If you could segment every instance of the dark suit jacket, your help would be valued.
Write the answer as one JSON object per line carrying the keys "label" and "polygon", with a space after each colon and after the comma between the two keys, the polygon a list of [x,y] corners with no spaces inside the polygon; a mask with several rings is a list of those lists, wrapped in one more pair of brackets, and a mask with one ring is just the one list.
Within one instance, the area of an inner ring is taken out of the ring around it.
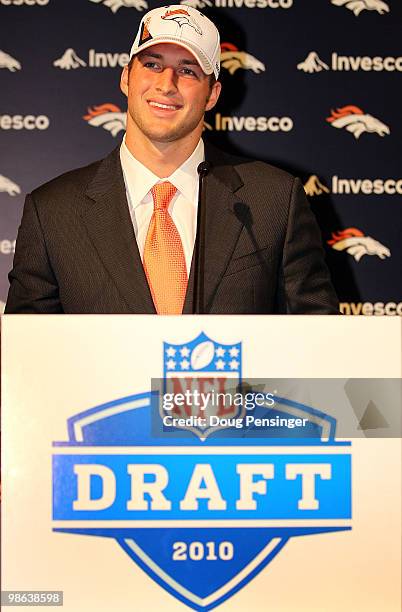
{"label": "dark suit jacket", "polygon": [[[206,312],[230,314],[283,313],[298,314],[336,314],[338,304],[324,260],[319,230],[305,197],[301,182],[283,171],[264,163],[230,156],[206,144],[206,159],[212,163],[212,169],[204,180],[206,199],[205,285],[204,300]],[[11,285],[5,313],[156,313],[142,265],[129,213],[118,148],[107,157],[86,167],[67,173],[37,189],[27,197],[18,234],[13,268],[9,275]],[[192,264],[184,310],[184,314],[192,312],[194,269]]]}

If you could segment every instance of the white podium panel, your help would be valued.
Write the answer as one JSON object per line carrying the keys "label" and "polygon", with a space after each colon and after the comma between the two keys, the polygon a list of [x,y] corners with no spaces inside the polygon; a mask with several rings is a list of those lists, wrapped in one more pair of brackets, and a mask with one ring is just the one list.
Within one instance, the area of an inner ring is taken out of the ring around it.
{"label": "white podium panel", "polygon": [[[351,389],[348,379],[398,379],[402,375],[400,318],[235,316],[175,317],[137,316],[2,316],[1,320],[2,364],[2,591],[63,591],[63,608],[50,604],[47,609],[69,612],[148,612],[215,609],[230,612],[340,612],[401,612],[401,439],[397,436],[401,408],[388,393],[387,408],[371,398],[376,389]],[[202,422],[214,400],[210,394],[206,411],[194,404],[194,389],[202,399],[213,379],[232,392],[243,379],[302,379],[345,379],[341,386],[321,381],[329,396],[316,398],[314,388],[297,393],[291,384],[287,400],[273,390],[273,401],[246,408],[243,403],[216,404],[212,426]],[[162,379],[163,390],[190,391],[183,404],[163,407],[150,379]],[[247,429],[244,420],[251,415],[272,417],[271,429],[281,436],[258,432],[257,416]],[[368,404],[382,415],[376,426],[362,426]],[[172,430],[165,418],[182,418],[187,422]],[[297,430],[304,417],[314,437]]]}

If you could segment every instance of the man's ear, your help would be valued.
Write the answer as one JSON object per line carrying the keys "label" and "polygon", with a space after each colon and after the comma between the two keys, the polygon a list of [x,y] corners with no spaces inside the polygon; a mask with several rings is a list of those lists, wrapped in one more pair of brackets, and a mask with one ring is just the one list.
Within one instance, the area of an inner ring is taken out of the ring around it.
{"label": "man's ear", "polygon": [[127,65],[123,67],[123,70],[121,76],[120,83],[120,87],[123,94],[127,97],[128,97],[128,89],[129,69]]}
{"label": "man's ear", "polygon": [[212,109],[216,104],[219,98],[221,92],[222,86],[222,84],[218,81],[217,81],[213,84],[209,98],[207,102],[205,110],[208,111]]}

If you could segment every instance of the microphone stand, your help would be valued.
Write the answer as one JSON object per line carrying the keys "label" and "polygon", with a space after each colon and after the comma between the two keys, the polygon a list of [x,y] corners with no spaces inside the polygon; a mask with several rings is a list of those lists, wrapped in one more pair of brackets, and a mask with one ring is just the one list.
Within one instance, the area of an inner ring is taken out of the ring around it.
{"label": "microphone stand", "polygon": [[199,177],[198,205],[197,212],[197,228],[195,245],[194,264],[194,268],[195,272],[194,277],[193,308],[193,314],[204,314],[204,286],[205,264],[205,237],[206,215],[205,196],[203,186],[203,180],[210,170],[211,166],[210,162],[203,161],[198,165],[197,170]]}

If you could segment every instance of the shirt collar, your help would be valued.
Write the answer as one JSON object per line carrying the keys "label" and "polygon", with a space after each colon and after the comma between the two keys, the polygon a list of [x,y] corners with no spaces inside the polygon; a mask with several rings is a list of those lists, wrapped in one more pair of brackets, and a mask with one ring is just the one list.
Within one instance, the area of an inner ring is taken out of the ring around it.
{"label": "shirt collar", "polygon": [[198,176],[197,167],[204,159],[204,144],[202,139],[200,139],[195,149],[188,159],[168,177],[161,179],[134,157],[129,150],[126,144],[124,136],[120,149],[120,158],[127,189],[130,195],[132,209],[138,207],[151,189],[157,182],[170,181],[184,197],[191,202],[195,201],[198,185]]}
{"label": "shirt collar", "polygon": [[166,179],[170,181],[186,199],[191,202],[195,201],[195,199],[198,187],[198,174],[197,170],[198,166],[204,159],[204,144],[202,139],[200,139],[199,143],[189,158]]}

